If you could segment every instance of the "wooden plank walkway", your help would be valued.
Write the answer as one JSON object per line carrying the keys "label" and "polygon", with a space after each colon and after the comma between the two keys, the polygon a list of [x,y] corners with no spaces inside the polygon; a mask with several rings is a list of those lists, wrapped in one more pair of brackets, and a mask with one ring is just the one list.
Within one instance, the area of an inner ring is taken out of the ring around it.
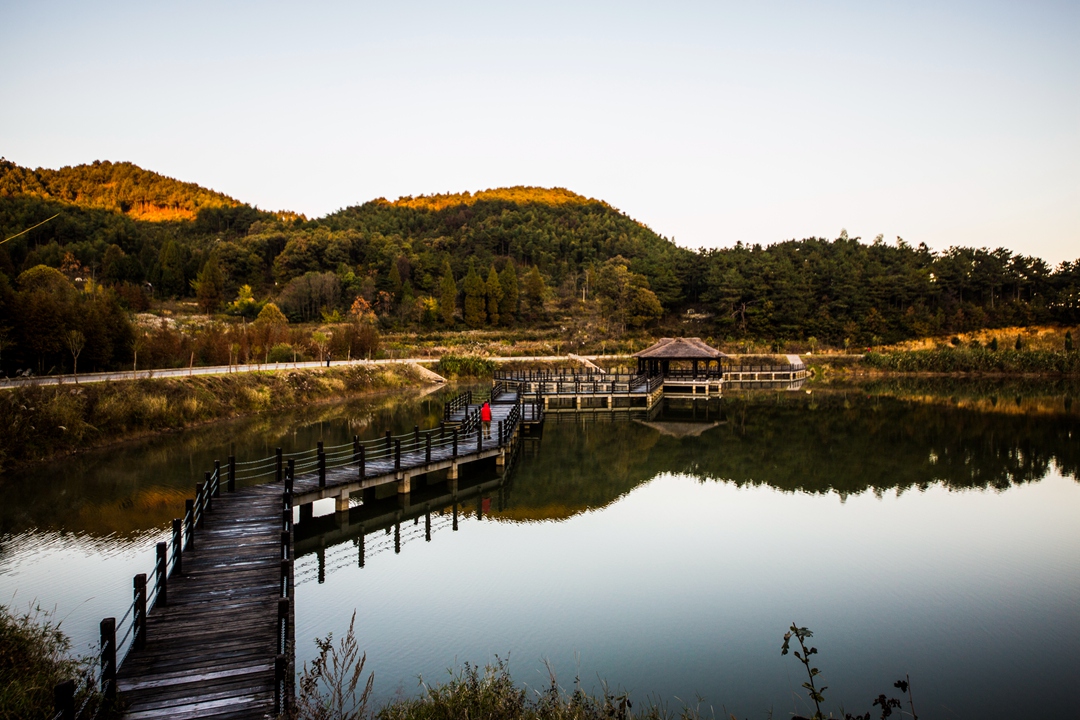
{"label": "wooden plank walkway", "polygon": [[[203,528],[195,532],[195,547],[182,553],[182,574],[174,573],[168,582],[167,605],[158,603],[148,615],[145,648],[132,650],[118,672],[118,686],[129,719],[158,718],[185,720],[192,718],[238,719],[275,717],[275,659],[279,652],[278,602],[282,594],[282,486],[275,483],[246,488],[214,498]],[[291,601],[288,628],[294,626]]]}

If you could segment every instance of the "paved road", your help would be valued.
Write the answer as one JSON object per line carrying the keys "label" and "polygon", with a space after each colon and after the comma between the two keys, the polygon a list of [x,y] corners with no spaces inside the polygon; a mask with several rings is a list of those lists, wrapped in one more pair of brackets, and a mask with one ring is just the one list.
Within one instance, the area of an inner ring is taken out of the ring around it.
{"label": "paved road", "polygon": [[[438,362],[438,358],[417,357],[413,358],[366,360],[341,360],[326,362],[305,362],[193,367],[189,369],[182,368],[94,373],[80,373],[77,378],[78,383],[85,383],[154,378],[169,378],[251,372],[317,368],[330,366],[406,364]],[[0,379],[0,389],[33,385],[48,385],[71,384],[76,383],[76,375],[51,375],[37,377]],[[566,361],[567,356],[527,356],[523,357],[496,357],[486,358],[497,362],[516,361]],[[621,357],[620,356],[583,356],[592,361],[600,357]]]}

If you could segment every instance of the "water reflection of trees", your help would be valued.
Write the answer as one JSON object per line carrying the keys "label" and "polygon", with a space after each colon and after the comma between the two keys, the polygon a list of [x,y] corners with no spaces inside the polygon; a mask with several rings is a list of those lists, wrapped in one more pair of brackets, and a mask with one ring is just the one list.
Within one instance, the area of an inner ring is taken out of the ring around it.
{"label": "water reflection of trees", "polygon": [[999,489],[1044,478],[1053,462],[1063,474],[1076,478],[1080,472],[1080,419],[1072,415],[986,413],[939,403],[913,402],[863,391],[735,396],[723,400],[721,424],[695,437],[675,437],[638,423],[551,424],[545,430],[541,452],[518,468],[505,518],[523,520],[558,519],[610,503],[636,486],[664,473],[676,473],[741,485],[766,485],[785,491],[844,494],[929,487],[937,482],[951,489]]}
{"label": "water reflection of trees", "polygon": [[97,535],[137,535],[153,528],[164,528],[184,511],[184,500],[193,496],[193,487],[217,459],[223,462],[232,451],[240,461],[271,456],[279,444],[287,452],[314,448],[320,439],[330,445],[350,442],[354,434],[373,439],[389,429],[398,434],[418,425],[428,428],[442,420],[443,397],[395,393],[218,423],[180,433],[161,435],[63,459],[29,469],[8,478],[4,485],[6,500],[0,507],[0,536],[33,528],[52,529]]}

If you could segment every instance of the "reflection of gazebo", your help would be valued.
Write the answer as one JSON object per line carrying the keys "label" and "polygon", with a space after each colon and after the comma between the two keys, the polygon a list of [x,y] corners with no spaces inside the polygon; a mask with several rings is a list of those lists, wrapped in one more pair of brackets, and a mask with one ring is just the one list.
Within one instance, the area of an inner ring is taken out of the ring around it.
{"label": "reflection of gazebo", "polygon": [[638,371],[646,374],[650,377],[661,374],[666,377],[707,378],[723,377],[722,361],[728,359],[727,355],[696,338],[663,338],[649,348],[634,354],[638,361]]}

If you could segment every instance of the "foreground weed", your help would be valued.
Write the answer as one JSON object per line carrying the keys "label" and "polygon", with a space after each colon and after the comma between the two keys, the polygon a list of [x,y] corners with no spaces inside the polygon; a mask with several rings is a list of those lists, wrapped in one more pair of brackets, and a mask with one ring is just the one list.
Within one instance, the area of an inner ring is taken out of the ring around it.
{"label": "foreground weed", "polygon": [[371,716],[367,708],[374,681],[373,674],[369,674],[363,691],[357,697],[357,690],[366,662],[366,654],[360,654],[355,636],[354,627],[356,614],[354,610],[345,638],[335,647],[332,632],[324,639],[315,639],[320,653],[309,668],[305,663],[299,682],[299,693],[296,704],[289,717],[299,720],[362,720]]}
{"label": "foreground weed", "polygon": [[[821,704],[825,702],[824,693],[828,686],[818,688],[815,680],[821,673],[820,669],[811,665],[810,656],[818,653],[816,646],[807,648],[805,641],[814,635],[807,627],[800,627],[793,623],[784,635],[781,654],[786,655],[790,650],[790,642],[793,637],[797,640],[800,648],[792,653],[804,666],[810,679],[801,685],[807,692],[815,707],[815,714],[809,718],[795,714],[792,720],[823,720],[834,717],[831,713],[827,716],[822,713]],[[881,694],[872,701],[872,707],[879,708],[881,720],[885,720],[893,715],[894,709],[903,715],[901,700]],[[894,682],[894,687],[907,694],[912,720],[919,720],[914,708],[909,677]],[[871,711],[861,715],[843,714],[843,720],[871,720]]]}

